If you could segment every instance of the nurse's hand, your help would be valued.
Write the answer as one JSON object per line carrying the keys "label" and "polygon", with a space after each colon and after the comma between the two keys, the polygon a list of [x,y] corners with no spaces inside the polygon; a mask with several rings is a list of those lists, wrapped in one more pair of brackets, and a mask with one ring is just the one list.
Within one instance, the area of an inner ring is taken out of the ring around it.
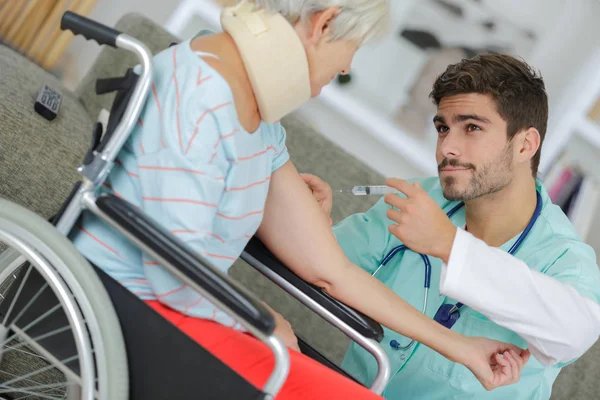
{"label": "nurse's hand", "polygon": [[449,258],[456,233],[456,228],[441,208],[417,182],[411,184],[403,179],[391,178],[386,181],[387,185],[396,189],[407,197],[404,198],[396,194],[389,194],[385,196],[384,201],[394,208],[390,208],[387,213],[387,217],[396,223],[389,226],[388,230],[408,247],[415,252],[429,255],[441,259],[447,263]]}
{"label": "nurse's hand", "polygon": [[530,354],[529,350],[523,350],[515,346],[485,338],[477,337],[468,337],[469,345],[471,350],[467,350],[463,356],[464,360],[462,363],[473,373],[487,391],[503,386],[509,385],[518,382],[523,368],[530,358]]}
{"label": "nurse's hand", "polygon": [[332,220],[330,216],[332,208],[332,191],[331,186],[318,177],[314,175],[305,173],[301,173],[300,176],[308,186],[312,192],[313,195],[328,219],[331,226],[332,224]]}

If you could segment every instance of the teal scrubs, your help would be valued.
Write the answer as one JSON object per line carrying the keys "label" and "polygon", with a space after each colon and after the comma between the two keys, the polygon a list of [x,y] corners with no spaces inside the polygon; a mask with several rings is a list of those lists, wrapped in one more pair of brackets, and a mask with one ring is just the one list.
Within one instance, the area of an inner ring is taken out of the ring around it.
{"label": "teal scrubs", "polygon": [[[464,366],[450,361],[438,353],[416,342],[406,351],[392,349],[390,340],[397,340],[402,347],[410,343],[410,339],[384,327],[385,336],[381,343],[391,362],[391,378],[383,394],[387,399],[424,399],[429,400],[446,399],[549,399],[553,383],[564,364],[546,367],[532,357],[523,370],[519,382],[487,392],[472,373]],[[578,238],[570,222],[560,208],[552,203],[542,183],[537,180],[537,189],[542,195],[542,214],[515,255],[531,268],[574,286],[583,295],[600,303],[600,274],[593,249]],[[350,260],[371,274],[375,271],[389,251],[402,243],[388,232],[388,226],[392,223],[385,214],[390,207],[382,199],[365,213],[350,216],[333,228],[337,239]],[[421,257],[412,251],[405,251],[398,254],[378,272],[376,277],[417,309],[422,310],[424,290],[424,266]],[[465,305],[460,312],[461,316],[452,329],[468,336],[482,336],[528,348],[527,343],[517,334],[494,323],[484,316]],[[377,365],[373,356],[353,342],[343,361],[343,368],[365,385],[370,385],[377,373]],[[432,270],[426,315],[433,318],[441,304],[458,302],[439,293],[441,260],[430,256]],[[457,203],[444,199],[438,177],[432,177],[418,181],[446,213]],[[465,224],[465,211],[464,207],[451,218],[455,226],[462,228]],[[519,235],[500,247],[507,251]]]}

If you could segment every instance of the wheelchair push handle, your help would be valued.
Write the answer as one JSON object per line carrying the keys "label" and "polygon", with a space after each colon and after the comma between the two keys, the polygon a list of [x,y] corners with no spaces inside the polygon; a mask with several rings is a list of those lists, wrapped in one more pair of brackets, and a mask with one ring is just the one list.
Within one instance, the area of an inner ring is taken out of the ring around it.
{"label": "wheelchair push handle", "polygon": [[68,10],[64,14],[61,20],[61,30],[70,30],[76,35],[81,35],[87,39],[96,41],[100,45],[108,45],[112,47],[117,47],[116,43],[118,38],[122,33],[114,29],[85,17]]}

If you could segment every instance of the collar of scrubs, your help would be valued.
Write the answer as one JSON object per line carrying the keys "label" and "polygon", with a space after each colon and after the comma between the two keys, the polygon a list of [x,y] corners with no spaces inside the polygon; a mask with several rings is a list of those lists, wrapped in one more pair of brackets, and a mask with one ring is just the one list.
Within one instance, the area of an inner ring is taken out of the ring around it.
{"label": "collar of scrubs", "polygon": [[[534,213],[532,216],[525,229],[518,234],[512,241],[505,243],[505,246],[511,245],[509,249],[505,251],[512,255],[516,253],[522,245],[524,240],[526,240],[542,212],[543,204],[542,196],[536,187],[536,205]],[[459,302],[455,304],[444,304],[439,308],[434,317],[434,319],[449,329],[454,325],[459,318],[460,314],[459,311],[463,306],[465,304]],[[455,206],[449,213],[448,216],[451,217],[459,206]],[[463,229],[467,229],[465,224]]]}
{"label": "collar of scrubs", "polygon": [[[453,214],[450,219],[456,227],[466,230],[466,220],[465,207],[463,207]],[[546,189],[541,180],[536,178],[536,189],[539,194],[541,198],[541,206],[540,215],[546,206],[550,199],[549,195]],[[519,233],[499,247],[502,250],[508,252],[509,250],[518,239],[523,232],[519,232]],[[447,211],[453,207],[459,204],[459,202],[452,202],[447,205],[443,208]]]}

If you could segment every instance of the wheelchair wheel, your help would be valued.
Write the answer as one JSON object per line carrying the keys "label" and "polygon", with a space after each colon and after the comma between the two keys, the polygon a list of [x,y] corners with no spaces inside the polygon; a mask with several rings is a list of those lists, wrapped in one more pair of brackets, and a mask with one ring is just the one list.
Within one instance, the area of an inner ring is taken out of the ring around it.
{"label": "wheelchair wheel", "polygon": [[0,249],[6,245],[10,248],[0,255],[0,399],[77,399],[124,400],[128,398],[128,370],[125,348],[119,322],[110,299],[93,268],[76,250],[70,241],[45,220],[19,205],[0,199]]}

